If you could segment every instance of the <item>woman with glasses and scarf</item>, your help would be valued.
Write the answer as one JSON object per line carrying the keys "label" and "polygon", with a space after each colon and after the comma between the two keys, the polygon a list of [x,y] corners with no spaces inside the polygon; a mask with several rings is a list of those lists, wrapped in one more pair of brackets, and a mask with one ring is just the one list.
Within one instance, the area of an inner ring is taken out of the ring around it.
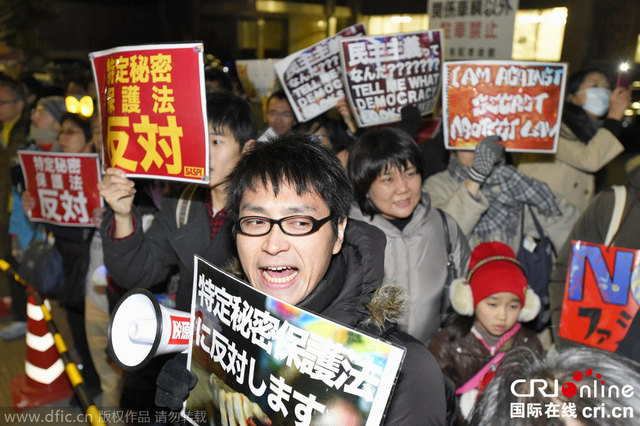
{"label": "woman with glasses and scarf", "polygon": [[519,170],[530,176],[547,183],[553,191],[561,195],[578,208],[579,212],[583,212],[596,192],[596,187],[594,174],[625,150],[619,139],[622,129],[622,121],[625,110],[631,102],[630,92],[627,88],[617,87],[612,91],[608,78],[603,72],[593,69],[585,69],[570,75],[567,81],[565,102],[556,154],[523,154],[519,161]]}

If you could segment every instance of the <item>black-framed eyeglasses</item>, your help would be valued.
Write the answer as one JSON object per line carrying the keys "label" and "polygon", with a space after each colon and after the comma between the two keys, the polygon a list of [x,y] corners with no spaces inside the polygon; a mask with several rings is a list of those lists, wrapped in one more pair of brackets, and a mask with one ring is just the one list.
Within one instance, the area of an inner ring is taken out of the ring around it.
{"label": "black-framed eyeglasses", "polygon": [[278,225],[284,234],[295,236],[304,236],[315,232],[333,217],[331,215],[319,220],[310,216],[302,215],[295,215],[282,218],[277,220],[266,217],[256,216],[248,216],[240,217],[238,221],[238,229],[240,233],[249,236],[262,236],[268,234],[271,230],[274,224]]}

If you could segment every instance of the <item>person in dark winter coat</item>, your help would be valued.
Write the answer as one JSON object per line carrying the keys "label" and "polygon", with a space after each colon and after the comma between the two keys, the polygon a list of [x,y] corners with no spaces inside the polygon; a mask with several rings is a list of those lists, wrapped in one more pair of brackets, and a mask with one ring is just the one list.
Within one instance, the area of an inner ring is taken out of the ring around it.
{"label": "person in dark winter coat", "polygon": [[[218,266],[223,266],[235,257],[235,247],[225,205],[227,178],[240,157],[242,151],[250,145],[257,132],[257,127],[249,104],[237,96],[224,92],[217,92],[209,95],[207,109],[210,150],[209,186],[192,184],[163,197],[161,209],[154,215],[151,225],[146,231],[143,225],[144,209],[132,204],[136,191],[133,181],[127,178],[124,171],[110,167],[98,187],[109,207],[102,222],[101,231],[103,246],[104,262],[111,280],[122,289],[143,288],[152,289],[162,287],[177,271],[178,279],[175,308],[185,311],[190,311],[193,280],[194,253],[203,256]],[[126,409],[145,410],[155,410],[153,391],[157,374],[169,357],[159,357],[137,372],[133,379],[130,374],[125,376],[125,388],[122,393],[121,406]]]}
{"label": "person in dark winter coat", "polygon": [[[406,348],[406,355],[385,418],[385,425],[415,425],[444,424],[445,402],[443,378],[433,357],[419,341],[395,328],[393,321],[399,305],[397,288],[383,284],[385,234],[376,228],[359,221],[347,218],[353,197],[347,176],[338,159],[328,150],[302,135],[292,135],[259,144],[245,154],[234,171],[229,184],[227,203],[231,220],[235,225],[239,260],[245,276],[253,287],[286,302],[319,314],[336,322],[374,334]],[[183,375],[162,371],[158,380],[157,403],[163,402],[172,408],[181,406],[188,393],[180,394],[176,382],[189,381],[189,372],[182,367]],[[251,418],[264,419],[262,411],[253,404],[251,412],[244,413],[246,395],[225,391],[226,400],[213,403],[227,407],[229,424],[245,424]]]}
{"label": "person in dark winter coat", "polygon": [[473,316],[472,321],[454,320],[433,336],[429,344],[429,349],[435,356],[444,374],[455,382],[456,394],[460,396],[460,413],[464,419],[468,416],[478,394],[486,384],[506,351],[519,346],[527,346],[539,353],[543,352],[542,345],[534,332],[521,326],[520,322],[525,322],[534,318],[540,310],[540,300],[533,290],[528,287],[527,280],[522,266],[509,246],[500,242],[489,242],[478,245],[471,254],[468,275],[466,279],[453,280],[450,295],[452,306],[457,313],[464,316]]}

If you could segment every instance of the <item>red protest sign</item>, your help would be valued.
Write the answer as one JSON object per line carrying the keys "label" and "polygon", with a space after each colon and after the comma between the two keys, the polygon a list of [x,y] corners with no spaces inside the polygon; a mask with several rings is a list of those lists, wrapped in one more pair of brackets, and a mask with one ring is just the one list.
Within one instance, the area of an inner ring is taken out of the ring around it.
{"label": "red protest sign", "polygon": [[19,157],[26,184],[27,189],[35,199],[35,205],[31,211],[31,220],[69,226],[94,226],[93,215],[93,209],[104,206],[97,187],[99,180],[99,160],[97,154],[80,154],[50,153],[26,151],[18,151]]}
{"label": "red protest sign", "polygon": [[121,168],[131,177],[153,177],[190,182],[202,182],[208,180],[209,164],[208,128],[206,116],[205,92],[202,55],[203,47],[200,43],[153,45],[123,47],[91,53],[90,57],[99,98],[99,106],[104,138],[104,165]]}
{"label": "red protest sign", "polygon": [[467,149],[472,148],[487,135],[501,135],[507,150],[527,152],[531,151],[552,153],[556,151],[561,120],[566,76],[566,64],[507,61],[462,61],[445,63],[443,70],[443,133],[446,147],[452,149]]}
{"label": "red protest sign", "polygon": [[354,37],[341,40],[341,58],[343,77],[347,87],[346,94],[359,127],[364,127],[396,122],[401,120],[401,111],[404,106],[415,105],[422,114],[430,113],[434,110],[440,89],[441,71],[441,41],[440,32],[436,30],[380,36]]}
{"label": "red protest sign", "polygon": [[566,282],[559,332],[560,337],[605,350],[615,351],[619,342],[627,334],[627,328],[639,310],[640,296],[639,266],[640,262],[639,250],[612,247],[580,241],[573,241]]}

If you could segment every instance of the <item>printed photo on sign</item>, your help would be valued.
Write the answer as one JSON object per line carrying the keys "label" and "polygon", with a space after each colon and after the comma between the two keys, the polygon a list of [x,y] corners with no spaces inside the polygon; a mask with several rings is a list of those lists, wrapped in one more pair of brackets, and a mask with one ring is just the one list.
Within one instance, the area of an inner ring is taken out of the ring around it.
{"label": "printed photo on sign", "polygon": [[122,47],[91,53],[90,58],[98,93],[98,102],[104,138],[104,167],[116,167],[125,171],[128,177],[141,177],[201,183],[208,181],[209,169],[209,152],[203,68],[203,45],[199,43],[165,44]]}
{"label": "printed photo on sign", "polygon": [[416,106],[422,115],[433,112],[439,94],[441,81],[441,37],[439,31],[423,31],[419,32],[380,36],[356,37],[342,40],[340,51],[343,75],[347,88],[347,97],[359,127],[364,127],[400,121],[402,108],[408,105]]}
{"label": "printed photo on sign", "polygon": [[614,247],[580,241],[573,241],[566,281],[559,332],[560,337],[608,351],[615,351],[619,343],[625,336],[633,319],[638,313],[640,302],[640,251],[630,249]]}
{"label": "printed photo on sign", "polygon": [[459,0],[455,1],[439,0],[428,0],[429,29],[441,29],[446,42],[443,57],[447,60],[510,60],[512,56],[513,39],[515,19],[519,4],[519,0]]}
{"label": "printed photo on sign", "polygon": [[445,145],[448,149],[471,149],[486,136],[499,135],[508,151],[555,153],[560,129],[566,77],[566,64],[513,61],[457,61],[444,63],[443,72],[443,130]]}
{"label": "printed photo on sign", "polygon": [[34,198],[35,204],[31,211],[30,220],[37,222],[44,222],[66,226],[94,226],[93,210],[103,206],[103,201],[99,194],[97,187],[99,179],[99,160],[97,154],[80,154],[50,153],[30,151],[18,151],[19,158],[27,189]]}
{"label": "printed photo on sign", "polygon": [[345,37],[357,36],[366,34],[365,26],[361,23],[346,28],[331,37],[288,56],[275,64],[275,69],[295,114],[298,122],[305,122],[333,108],[339,100],[345,98],[341,69],[339,50],[339,40]]}
{"label": "printed photo on sign", "polygon": [[187,411],[206,409],[210,419],[219,419],[219,410],[217,397],[224,393],[245,400],[257,424],[290,425],[333,424],[337,421],[353,420],[356,424],[379,425],[382,419],[404,357],[404,349],[338,324],[268,296],[195,256],[192,308],[193,339],[189,354],[190,370],[199,377],[184,406]]}

